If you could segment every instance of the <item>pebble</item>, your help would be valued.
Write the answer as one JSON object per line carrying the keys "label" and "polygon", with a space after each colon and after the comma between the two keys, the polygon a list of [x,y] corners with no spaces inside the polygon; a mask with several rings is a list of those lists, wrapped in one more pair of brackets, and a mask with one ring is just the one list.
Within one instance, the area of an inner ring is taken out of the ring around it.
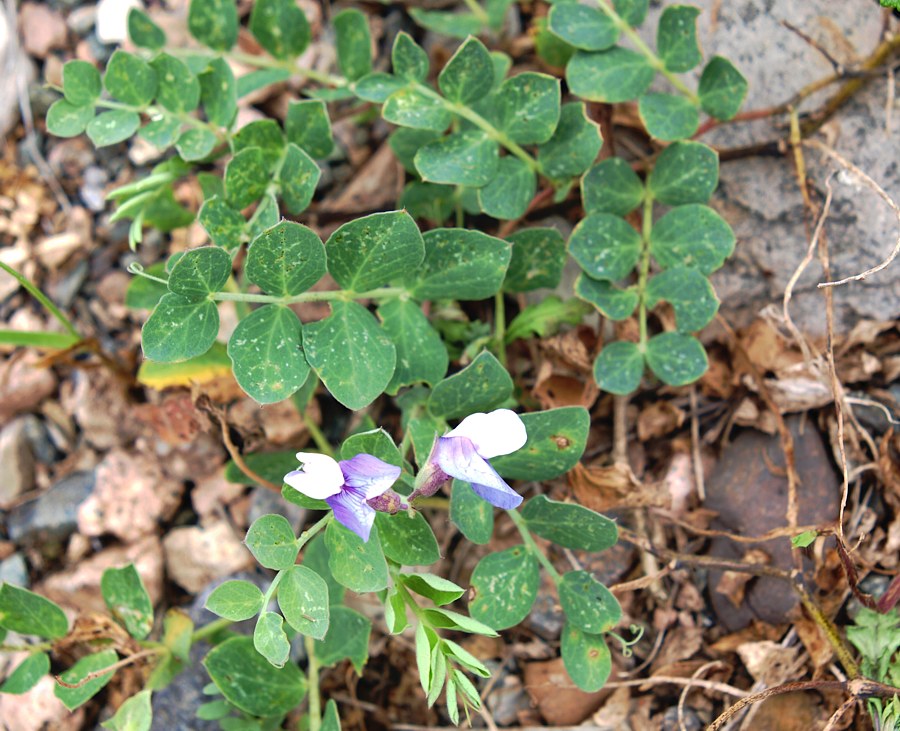
{"label": "pebble", "polygon": [[20,544],[25,544],[39,542],[62,542],[77,528],[77,508],[92,493],[95,482],[95,472],[85,471],[73,473],[63,478],[36,499],[18,505],[9,513],[7,521],[7,531],[10,539]]}
{"label": "pebble", "polygon": [[106,44],[116,44],[124,42],[127,38],[127,20],[129,12],[133,8],[143,9],[143,3],[139,0],[100,0],[96,8],[97,12],[96,33],[99,40]]}
{"label": "pebble", "polygon": [[30,584],[28,569],[22,553],[17,552],[0,562],[0,583],[9,583],[21,587],[28,588]]}
{"label": "pebble", "polygon": [[276,514],[281,515],[289,521],[296,532],[306,522],[307,512],[304,508],[287,502],[273,491],[258,486],[251,492],[251,503],[248,518],[250,524],[260,517],[267,514]]}
{"label": "pebble", "polygon": [[42,59],[46,58],[52,49],[64,48],[66,44],[67,32],[66,24],[61,15],[43,3],[26,2],[21,5],[19,13],[19,25],[24,49],[32,56]]}
{"label": "pebble", "polygon": [[67,17],[67,24],[70,30],[79,36],[86,36],[94,27],[97,16],[97,7],[86,5],[74,9]]}
{"label": "pebble", "polygon": [[89,209],[94,212],[98,212],[103,211],[106,205],[105,194],[105,187],[108,181],[108,174],[104,169],[97,166],[91,165],[84,170],[82,184],[79,189],[79,193],[82,200]]}
{"label": "pebble", "polygon": [[89,266],[87,260],[82,260],[71,266],[65,271],[57,272],[55,277],[47,282],[46,291],[51,300],[63,309],[69,308],[86,280],[89,272]]}
{"label": "pebble", "polygon": [[7,508],[21,495],[34,488],[35,480],[35,464],[34,455],[30,446],[26,429],[26,417],[20,417],[9,423],[0,430],[0,507]]}

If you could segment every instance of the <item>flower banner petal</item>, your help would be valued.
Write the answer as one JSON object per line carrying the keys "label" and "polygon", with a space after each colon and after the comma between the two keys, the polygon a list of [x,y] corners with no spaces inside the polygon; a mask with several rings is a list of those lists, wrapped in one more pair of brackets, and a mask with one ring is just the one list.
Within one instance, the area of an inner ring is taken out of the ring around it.
{"label": "flower banner petal", "polygon": [[293,471],[284,476],[284,482],[296,490],[313,499],[324,499],[339,493],[344,483],[344,476],[338,463],[330,457],[325,454],[297,452],[296,457],[301,463],[301,468]]}
{"label": "flower banner petal", "polygon": [[454,429],[444,436],[449,437],[466,437],[472,442],[478,454],[486,460],[497,456],[509,454],[518,450],[527,442],[527,435],[525,426],[518,414],[508,409],[498,409],[488,413],[475,413],[467,417]]}
{"label": "flower banner petal", "polygon": [[361,452],[349,460],[344,460],[339,463],[343,474],[344,484],[349,487],[360,489],[364,492],[366,499],[375,498],[390,489],[401,473],[401,468],[387,463],[371,455]]}

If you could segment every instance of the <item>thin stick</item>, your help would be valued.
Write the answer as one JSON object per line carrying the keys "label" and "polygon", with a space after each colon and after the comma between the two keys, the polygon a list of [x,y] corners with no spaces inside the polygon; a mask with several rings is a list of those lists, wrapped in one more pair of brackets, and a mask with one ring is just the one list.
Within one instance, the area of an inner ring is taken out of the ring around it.
{"label": "thin stick", "polygon": [[705,502],[706,497],[704,472],[701,452],[698,405],[697,391],[696,384],[691,386],[690,390],[691,428],[692,460],[695,480],[698,496],[701,502]]}
{"label": "thin stick", "polygon": [[278,493],[280,495],[282,491],[280,486],[273,483],[257,473],[248,466],[244,460],[239,450],[231,439],[227,420],[221,410],[209,404],[205,409],[214,415],[219,423],[223,442],[231,458],[239,469],[250,479],[261,486]]}
{"label": "thin stick", "polygon": [[121,660],[109,666],[91,672],[75,684],[68,683],[59,676],[54,676],[57,683],[66,688],[71,689],[76,689],[81,687],[93,680],[127,666],[147,657],[159,655],[166,651],[165,648],[156,647],[144,650]]}

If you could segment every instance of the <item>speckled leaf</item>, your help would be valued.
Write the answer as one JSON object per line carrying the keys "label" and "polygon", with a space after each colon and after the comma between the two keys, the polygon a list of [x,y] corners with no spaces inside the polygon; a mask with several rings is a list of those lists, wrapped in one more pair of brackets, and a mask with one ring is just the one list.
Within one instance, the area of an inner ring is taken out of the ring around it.
{"label": "speckled leaf", "polygon": [[591,168],[582,179],[582,195],[586,213],[608,213],[620,216],[625,216],[637,207],[642,201],[644,193],[643,183],[628,163],[618,156],[605,159]]}
{"label": "speckled leaf", "polygon": [[508,479],[547,480],[560,476],[575,466],[583,453],[586,444],[590,422],[588,412],[582,407],[572,406],[522,414],[521,419],[526,428],[527,436],[526,444],[516,452],[491,459],[491,464],[501,475]]}
{"label": "speckled leaf", "polygon": [[179,294],[170,293],[163,296],[142,329],[142,344],[145,357],[153,361],[168,362],[180,362],[203,354],[214,344],[219,328],[219,317],[216,305],[213,301],[190,299]]}
{"label": "speckled leaf", "polygon": [[615,341],[604,346],[594,365],[594,377],[601,389],[614,394],[625,395],[632,393],[638,388],[644,369],[644,358],[637,344],[632,342],[624,341]]}
{"label": "speckled leaf", "polygon": [[361,674],[368,657],[369,638],[372,626],[370,620],[351,609],[341,606],[332,607],[330,627],[325,639],[315,643],[315,655],[323,666],[331,666],[344,659],[349,659],[357,673]]}
{"label": "speckled leaf", "polygon": [[285,138],[279,123],[272,119],[263,119],[250,122],[239,129],[232,137],[233,152],[237,153],[251,147],[257,147],[262,151],[264,163],[268,169],[273,168],[284,151],[285,145]]}
{"label": "speckled leaf", "polygon": [[348,460],[362,453],[370,454],[391,465],[403,466],[403,458],[393,440],[383,429],[378,428],[354,434],[348,437],[341,446],[340,453],[340,459]]}
{"label": "speckled leaf", "polygon": [[237,112],[237,93],[234,75],[227,63],[222,58],[216,58],[209,62],[208,68],[200,74],[199,78],[201,86],[201,100],[208,120],[212,123],[222,127],[229,127]]}
{"label": "speckled leaf", "polygon": [[678,330],[682,332],[695,332],[706,326],[716,314],[719,303],[712,286],[707,278],[698,269],[682,266],[677,266],[653,276],[647,284],[646,293],[648,307],[654,307],[661,299],[669,302],[674,309]]}
{"label": "speckled leaf", "polygon": [[441,132],[449,126],[452,120],[452,115],[444,106],[441,101],[430,96],[414,88],[404,88],[390,95],[382,108],[382,113],[385,120],[404,127]]}
{"label": "speckled leaf", "polygon": [[639,100],[639,114],[648,132],[652,136],[659,140],[670,141],[688,138],[696,132],[699,124],[699,111],[695,104],[682,96],[655,92],[644,94]]}
{"label": "speckled leaf", "polygon": [[407,80],[384,72],[374,72],[367,75],[357,81],[354,86],[354,93],[361,99],[378,104],[384,104],[392,94],[407,88]]}
{"label": "speckled leaf", "polygon": [[571,624],[566,624],[563,629],[561,640],[561,653],[564,665],[569,676],[580,689],[587,693],[595,693],[604,687],[612,668],[610,652],[602,635],[588,634]]}
{"label": "speckled leaf", "polygon": [[103,572],[100,585],[103,598],[113,617],[123,625],[131,636],[138,640],[145,639],[153,626],[153,606],[142,580],[133,563],[121,568],[109,568]]}
{"label": "speckled leaf", "polygon": [[287,146],[284,162],[279,175],[280,195],[287,209],[291,214],[296,215],[304,211],[309,205],[312,199],[321,174],[319,167],[306,152],[296,145],[292,143]]}
{"label": "speckled leaf", "polygon": [[237,6],[234,0],[191,0],[188,15],[188,29],[192,36],[208,47],[218,51],[227,51],[236,43],[238,34],[238,15]]}
{"label": "speckled leaf", "polygon": [[560,83],[558,79],[545,74],[530,72],[524,72],[503,81],[497,93],[489,98],[489,107],[485,111],[495,122],[496,126],[515,142],[522,144],[534,144],[547,142],[552,136],[558,124],[560,115]]}
{"label": "speckled leaf", "polygon": [[475,494],[469,483],[454,479],[452,483],[450,511],[450,519],[460,530],[467,539],[474,543],[482,545],[487,544],[493,535],[494,519],[494,509],[492,505]]}
{"label": "speckled leaf", "polygon": [[157,100],[160,105],[173,113],[180,114],[192,111],[197,108],[200,100],[200,86],[199,81],[184,62],[166,53],[161,53],[151,61],[151,66],[157,74],[158,81]]}
{"label": "speckled leaf", "polygon": [[320,533],[305,546],[302,558],[302,565],[312,570],[324,580],[328,587],[328,601],[330,609],[342,603],[347,590],[334,577],[328,565],[328,551],[325,541],[324,533]]}
{"label": "speckled leaf", "polygon": [[545,175],[553,179],[563,179],[581,174],[591,166],[601,148],[602,140],[598,126],[587,118],[584,105],[580,103],[569,103],[562,106],[559,123],[551,139],[538,148],[538,160]]}
{"label": "speckled leaf", "polygon": [[475,300],[490,297],[500,289],[511,257],[511,248],[509,243],[474,230],[447,228],[428,231],[424,236],[425,258],[416,273],[416,278],[407,283],[414,297],[421,299],[440,299]]}
{"label": "speckled leaf", "polygon": [[437,183],[479,187],[491,182],[498,173],[499,149],[498,143],[482,131],[470,130],[455,133],[428,144],[419,149],[414,158],[416,169],[425,181]]}
{"label": "speckled leaf", "polygon": [[382,547],[387,558],[399,564],[409,566],[426,566],[435,563],[440,557],[440,551],[434,534],[428,522],[421,513],[416,513],[412,519],[405,511],[392,515],[380,512],[375,515]]}
{"label": "speckled leaf", "polygon": [[351,590],[360,593],[379,591],[388,586],[388,568],[379,538],[378,525],[373,526],[368,542],[364,542],[360,537],[337,522],[333,521],[328,524],[325,534],[325,540],[329,553],[329,568],[337,581]]}
{"label": "speckled leaf", "polygon": [[395,38],[391,54],[393,71],[400,78],[419,82],[426,81],[429,69],[429,58],[427,53],[422,47],[418,45],[408,33],[401,31]]}
{"label": "speckled leaf", "polygon": [[311,371],[301,348],[301,322],[295,313],[287,307],[273,304],[257,309],[239,322],[228,343],[228,354],[232,361],[235,379],[245,392],[260,404],[277,403],[289,397],[305,383]]}
{"label": "speckled leaf", "polygon": [[563,547],[594,552],[600,552],[615,545],[619,536],[615,522],[583,506],[573,503],[566,503],[549,500],[545,495],[540,495],[528,501],[522,511],[522,516],[532,532]]}
{"label": "speckled leaf", "polygon": [[218,616],[235,622],[245,620],[257,615],[263,607],[264,598],[260,589],[254,584],[245,580],[229,580],[216,587],[205,602],[205,608]]}
{"label": "speckled leaf", "polygon": [[341,287],[358,292],[364,292],[402,278],[417,270],[422,262],[425,250],[422,236],[413,219],[404,210],[374,214],[353,220],[339,227],[329,238],[326,244],[328,270]]}
{"label": "speckled leaf", "polygon": [[100,691],[113,678],[114,670],[102,674],[81,684],[88,675],[108,667],[117,662],[119,658],[115,650],[108,649],[81,658],[69,669],[61,673],[59,677],[66,683],[77,687],[67,687],[60,684],[54,684],[54,694],[68,710],[72,711],[84,704]]}
{"label": "speckled leaf", "polygon": [[491,352],[483,351],[465,368],[435,385],[429,399],[429,409],[433,415],[445,418],[460,418],[476,412],[486,412],[500,405],[512,394],[513,382],[508,372]]}
{"label": "speckled leaf", "polygon": [[620,280],[627,276],[637,264],[641,250],[641,236],[631,225],[622,218],[608,213],[594,213],[587,216],[577,225],[570,238],[569,249],[571,255],[588,275],[596,279]]}
{"label": "speckled leaf", "polygon": [[613,5],[617,14],[633,27],[639,26],[645,19],[649,6],[649,0],[613,0]]}
{"label": "speckled leaf", "polygon": [[577,3],[566,2],[553,5],[548,16],[549,23],[548,27],[551,32],[575,48],[587,51],[600,51],[612,47],[619,39],[619,30],[609,15],[597,8]]}
{"label": "speckled leaf", "polygon": [[470,37],[460,46],[439,74],[438,83],[441,92],[448,100],[464,104],[470,104],[480,99],[490,91],[493,84],[493,63],[486,47],[474,37]]}
{"label": "speckled leaf", "polygon": [[433,10],[411,7],[409,13],[416,23],[425,28],[440,34],[461,38],[480,33],[483,27],[482,21],[472,13],[461,13]]}
{"label": "speckled leaf", "polygon": [[254,648],[276,668],[283,668],[290,654],[290,645],[283,627],[284,620],[279,614],[267,611],[260,615],[255,626],[253,637]]}
{"label": "speckled leaf", "polygon": [[303,342],[307,360],[333,396],[349,409],[359,409],[369,404],[384,391],[392,378],[396,363],[396,351],[393,344],[378,324],[373,315],[356,302],[332,302],[332,314],[321,321],[305,324],[303,332]]}
{"label": "speckled leaf", "polygon": [[223,249],[216,247],[201,247],[184,252],[172,269],[168,281],[168,287],[171,292],[193,299],[202,299],[213,293],[221,291],[233,271],[231,257]]}
{"label": "speckled leaf", "polygon": [[142,107],[151,103],[157,91],[158,85],[157,73],[149,64],[137,56],[119,49],[114,52],[107,64],[104,80],[104,87],[110,95],[122,103],[136,107]]}
{"label": "speckled leaf", "polygon": [[655,199],[668,205],[676,206],[693,203],[705,203],[715,189],[718,182],[718,154],[713,150],[700,142],[680,141],[672,144],[661,152],[648,179],[648,187]]}
{"label": "speckled leaf", "polygon": [[[87,122],[85,130],[88,136],[96,147],[101,147],[116,144],[130,138],[138,129],[140,122],[140,116],[135,112],[124,110],[114,110],[104,112]],[[76,109],[88,109],[93,114],[93,107],[75,108]],[[61,100],[53,106],[64,104],[66,100]],[[71,111],[73,116],[79,113],[75,111]]]}
{"label": "speckled leaf", "polygon": [[371,51],[371,40],[367,17],[359,10],[351,8],[342,11],[335,15],[332,22],[334,27],[336,50],[339,66],[344,76],[350,81],[356,81],[372,71]]}
{"label": "speckled leaf", "polygon": [[500,159],[496,176],[486,185],[478,189],[479,204],[483,211],[489,215],[502,220],[514,220],[524,215],[535,194],[537,182],[535,174],[529,166],[514,156],[509,155]]}
{"label": "speckled leaf", "polygon": [[[51,105],[47,113],[46,120],[47,130],[54,135],[65,138],[74,137],[83,133],[86,127],[94,118],[94,105],[90,104],[83,106],[75,106],[65,99],[59,99]],[[139,125],[139,118],[137,114],[129,112],[123,112],[122,114],[130,115]]]}
{"label": "speckled leaf", "polygon": [[473,571],[470,582],[473,595],[468,606],[471,616],[496,630],[505,629],[517,625],[527,617],[536,598],[540,583],[540,572],[538,562],[521,544],[503,551],[489,554],[482,558]]}
{"label": "speckled leaf", "polygon": [[561,233],[553,228],[528,228],[519,231],[506,238],[512,245],[512,255],[503,286],[504,291],[514,293],[529,291],[541,288],[553,288],[558,286],[566,260],[566,245]]}
{"label": "speckled leaf", "polygon": [[270,181],[270,175],[265,156],[262,150],[252,146],[239,152],[228,163],[225,173],[226,201],[236,209],[243,209],[259,199],[264,193]]}
{"label": "speckled leaf", "polygon": [[96,67],[90,62],[79,60],[73,60],[64,64],[62,73],[63,77],[63,87],[65,99],[74,106],[92,105],[99,97],[102,90],[102,84],[100,74]]}
{"label": "speckled leaf", "polygon": [[281,570],[289,568],[294,565],[299,551],[296,537],[289,521],[281,515],[275,514],[268,514],[260,517],[253,522],[248,531],[244,542],[247,548],[256,559],[263,567],[275,570]]}
{"label": "speckled leaf", "polygon": [[577,297],[593,305],[606,317],[615,321],[623,320],[631,316],[639,302],[639,295],[634,288],[620,289],[607,280],[596,280],[581,272],[575,283],[575,293]]}
{"label": "speckled leaf", "polygon": [[325,104],[320,100],[311,100],[295,101],[291,100],[289,104],[285,124],[285,131],[288,141],[298,146],[307,152],[312,158],[325,158],[331,153],[334,145],[332,130]]}
{"label": "speckled leaf", "polygon": [[259,286],[265,293],[276,296],[293,296],[306,291],[324,276],[326,269],[325,249],[317,234],[305,226],[291,221],[282,221],[255,238],[248,250],[245,272],[249,281]]}
{"label": "speckled leaf", "polygon": [[720,56],[714,56],[705,67],[699,81],[698,92],[701,106],[706,113],[720,120],[728,120],[733,118],[739,110],[746,96],[748,88],[748,82],[740,72],[729,60]]}
{"label": "speckled leaf", "polygon": [[136,47],[157,50],[161,49],[166,44],[166,35],[158,25],[142,10],[132,6],[128,13],[127,22],[128,37]]}
{"label": "speckled leaf", "polygon": [[199,211],[197,218],[209,236],[212,243],[225,249],[232,250],[240,245],[246,224],[246,220],[241,213],[230,206],[217,195],[205,200]]}
{"label": "speckled leaf", "polygon": [[396,299],[385,302],[378,309],[378,314],[382,321],[382,326],[395,345],[397,356],[396,370],[386,389],[387,393],[396,393],[400,387],[422,382],[433,385],[446,375],[448,364],[447,350],[440,336],[422,312],[420,305],[413,301]]}
{"label": "speckled leaf", "polygon": [[621,607],[613,594],[590,573],[582,570],[565,573],[558,586],[560,602],[570,624],[589,634],[599,634],[613,629],[621,619]]}
{"label": "speckled leaf", "polygon": [[211,154],[215,147],[218,140],[216,136],[211,131],[206,129],[193,128],[187,130],[178,137],[176,144],[176,150],[183,159],[187,161],[197,161],[205,159]]}
{"label": "speckled leaf", "polygon": [[583,99],[608,103],[616,103],[636,99],[648,89],[655,75],[655,70],[644,55],[632,50],[620,47],[614,47],[605,51],[593,52],[577,51],[566,66],[566,78],[572,92]]}
{"label": "speckled leaf", "polygon": [[21,661],[6,678],[0,686],[0,693],[19,695],[26,693],[34,687],[50,670],[50,660],[48,654],[41,652],[34,652]]}
{"label": "speckled leaf", "polygon": [[646,356],[647,363],[651,370],[661,381],[671,386],[682,386],[694,382],[704,374],[708,366],[707,356],[702,344],[693,336],[681,333],[668,332],[656,335],[648,340]]}
{"label": "speckled leaf", "polygon": [[330,618],[328,586],[324,579],[311,569],[305,566],[293,566],[284,573],[277,591],[278,604],[288,624],[300,633],[318,640],[324,639],[328,630]]}
{"label": "speckled leaf", "polygon": [[437,225],[441,224],[453,214],[458,200],[455,186],[443,185],[414,181],[407,184],[399,201],[398,205],[407,210],[414,218],[427,220]]}
{"label": "speckled leaf", "polygon": [[679,73],[691,70],[703,60],[696,37],[696,19],[700,12],[699,8],[685,5],[672,5],[664,9],[657,28],[657,51],[667,70]]}
{"label": "speckled leaf", "polygon": [[51,639],[63,638],[69,631],[69,622],[61,608],[53,602],[37,594],[5,581],[0,587],[0,628],[21,634]]}
{"label": "speckled leaf", "polygon": [[707,275],[720,268],[734,249],[735,236],[727,222],[711,208],[697,203],[675,207],[655,224],[650,237],[650,251],[662,268],[669,268],[680,265],[692,267]]}
{"label": "speckled leaf", "polygon": [[309,24],[304,13],[298,6],[295,0],[256,0],[250,18],[249,29],[261,46],[277,59],[292,59],[302,54],[310,42],[311,34]]}

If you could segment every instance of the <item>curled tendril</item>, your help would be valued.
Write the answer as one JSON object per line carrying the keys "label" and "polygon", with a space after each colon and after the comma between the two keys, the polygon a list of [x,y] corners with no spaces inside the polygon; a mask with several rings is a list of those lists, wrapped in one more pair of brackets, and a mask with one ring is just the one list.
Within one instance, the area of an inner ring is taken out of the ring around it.
{"label": "curled tendril", "polygon": [[151,275],[145,272],[144,267],[139,262],[133,261],[126,268],[128,272],[165,285],[168,284],[167,280],[162,278]]}
{"label": "curled tendril", "polygon": [[628,658],[632,657],[633,653],[632,647],[640,641],[644,633],[644,627],[635,624],[629,625],[629,631],[634,635],[631,640],[627,640],[614,632],[608,632],[609,635],[615,639],[621,644],[623,657]]}

